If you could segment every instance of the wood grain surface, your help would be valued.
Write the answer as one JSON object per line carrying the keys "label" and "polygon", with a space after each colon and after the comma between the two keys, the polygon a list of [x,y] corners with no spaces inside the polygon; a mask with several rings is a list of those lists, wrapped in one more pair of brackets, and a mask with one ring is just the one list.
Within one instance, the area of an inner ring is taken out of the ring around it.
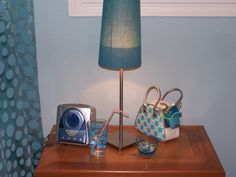
{"label": "wood grain surface", "polygon": [[[195,126],[188,125],[180,127],[180,137],[176,139],[167,142],[159,143],[156,152],[152,155],[146,156],[139,153],[135,145],[133,145],[124,149],[120,152],[115,148],[110,145],[107,145],[105,156],[98,159],[89,155],[89,146],[69,145],[68,143],[67,145],[56,142],[56,138],[55,125],[52,130],[38,166],[35,173],[35,177],[73,177],[77,176],[84,177],[93,176],[114,177],[118,176],[121,177],[125,176],[136,177],[146,176],[145,177],[159,176],[170,177],[225,177],[225,173],[223,168],[203,126]],[[142,135],[132,126],[125,126],[124,129],[138,136]],[[109,126],[109,134],[117,129],[117,126]]]}

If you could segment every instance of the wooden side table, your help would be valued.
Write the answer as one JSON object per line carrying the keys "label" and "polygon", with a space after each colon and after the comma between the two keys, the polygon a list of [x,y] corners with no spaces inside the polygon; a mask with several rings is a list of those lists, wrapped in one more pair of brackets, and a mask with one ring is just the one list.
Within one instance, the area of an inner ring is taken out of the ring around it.
{"label": "wooden side table", "polygon": [[[135,177],[139,177],[143,176],[148,177],[160,176],[169,177],[225,177],[225,173],[223,168],[203,126],[181,126],[180,131],[180,138],[163,143],[159,143],[157,150],[154,155],[150,156],[140,155],[135,145],[126,148],[119,153],[117,149],[109,145],[107,147],[105,157],[98,159],[90,156],[88,146],[81,146],[60,144],[56,142],[55,126],[53,129],[46,145],[39,164],[35,172],[35,177],[86,177],[90,176],[101,177],[99,176],[107,177],[126,176]],[[139,135],[133,126],[126,126],[123,128],[132,133]],[[109,133],[118,128],[114,126],[109,126]]]}

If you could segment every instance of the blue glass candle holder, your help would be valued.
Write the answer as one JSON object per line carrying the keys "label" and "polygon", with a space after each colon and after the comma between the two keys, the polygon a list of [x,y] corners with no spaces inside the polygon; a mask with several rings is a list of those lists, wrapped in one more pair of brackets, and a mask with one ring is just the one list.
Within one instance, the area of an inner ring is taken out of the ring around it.
{"label": "blue glass candle holder", "polygon": [[156,139],[156,141],[150,140],[145,140],[144,138],[138,137],[137,136],[136,141],[137,147],[140,153],[145,155],[149,155],[154,153],[156,150],[158,142]]}

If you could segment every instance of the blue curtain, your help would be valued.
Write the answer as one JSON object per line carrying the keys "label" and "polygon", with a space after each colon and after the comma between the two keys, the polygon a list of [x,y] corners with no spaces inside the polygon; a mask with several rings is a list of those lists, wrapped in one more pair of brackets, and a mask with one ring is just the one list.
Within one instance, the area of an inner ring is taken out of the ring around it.
{"label": "blue curtain", "polygon": [[0,177],[19,177],[24,176],[29,177],[34,176],[34,170],[38,163],[43,147],[43,136],[40,112],[40,107],[38,87],[38,80],[36,54],[35,35],[34,23],[33,0],[0,0]]}

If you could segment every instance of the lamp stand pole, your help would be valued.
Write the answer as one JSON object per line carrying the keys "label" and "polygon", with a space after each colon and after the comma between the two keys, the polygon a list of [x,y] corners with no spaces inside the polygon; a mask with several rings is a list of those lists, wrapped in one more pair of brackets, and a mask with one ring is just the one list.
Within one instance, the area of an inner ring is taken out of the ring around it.
{"label": "lamp stand pole", "polygon": [[[119,94],[120,98],[119,103],[119,107],[120,111],[123,111],[123,71],[124,71],[122,67],[119,71],[120,83],[120,90]],[[119,117],[119,150],[120,152],[123,146],[123,114],[124,113],[120,112]]]}
{"label": "lamp stand pole", "polygon": [[122,67],[119,71],[120,81],[120,85],[119,98],[120,96],[119,103],[119,108],[121,112],[120,111],[119,118],[119,131],[116,132],[108,136],[108,138],[107,142],[117,148],[118,148],[119,152],[121,152],[122,148],[129,146],[133,144],[135,144],[135,139],[136,139],[135,135],[132,134],[123,130],[123,113],[121,113],[123,110],[123,76],[124,70]]}

